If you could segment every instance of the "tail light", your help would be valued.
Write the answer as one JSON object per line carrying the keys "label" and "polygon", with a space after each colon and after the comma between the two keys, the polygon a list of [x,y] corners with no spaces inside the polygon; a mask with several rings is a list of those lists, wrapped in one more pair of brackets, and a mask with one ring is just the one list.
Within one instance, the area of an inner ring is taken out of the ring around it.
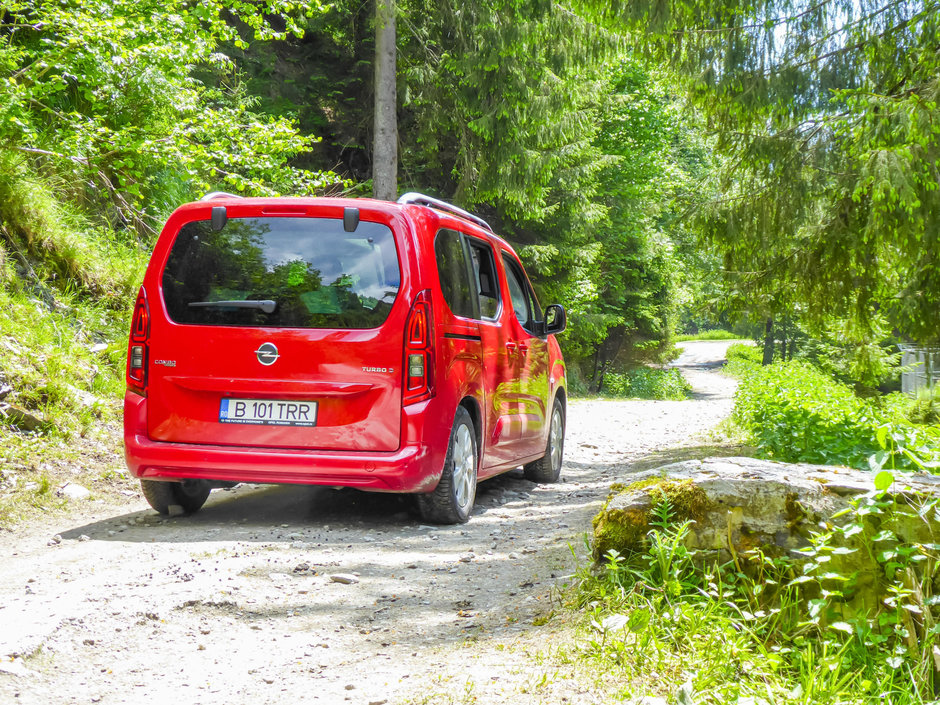
{"label": "tail light", "polygon": [[143,395],[146,388],[147,378],[148,345],[150,322],[149,309],[145,289],[141,287],[136,301],[132,320],[128,352],[126,379],[128,388]]}
{"label": "tail light", "polygon": [[430,290],[423,290],[415,299],[407,320],[404,355],[404,393],[403,400],[405,404],[422,401],[434,395],[433,375],[434,351],[433,318],[432,314]]}

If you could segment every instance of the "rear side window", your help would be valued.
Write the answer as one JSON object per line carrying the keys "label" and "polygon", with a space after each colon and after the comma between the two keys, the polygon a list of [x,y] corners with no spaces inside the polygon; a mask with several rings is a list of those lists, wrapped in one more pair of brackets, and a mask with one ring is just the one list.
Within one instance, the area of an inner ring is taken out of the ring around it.
{"label": "rear side window", "polygon": [[441,229],[435,238],[435,250],[440,283],[445,300],[453,313],[464,318],[496,319],[500,309],[499,289],[492,246],[485,242],[449,229]]}
{"label": "rear side window", "polygon": [[310,328],[374,328],[385,322],[400,286],[400,272],[393,234],[386,225],[362,221],[354,233],[346,233],[341,219],[281,217],[230,219],[220,232],[213,231],[209,221],[194,221],[180,228],[163,273],[163,295],[171,320],[182,324]]}
{"label": "rear side window", "polygon": [[441,229],[435,237],[435,252],[441,288],[446,302],[454,314],[463,317],[470,318],[474,317],[474,309],[469,277],[470,273],[460,233],[447,229]]}

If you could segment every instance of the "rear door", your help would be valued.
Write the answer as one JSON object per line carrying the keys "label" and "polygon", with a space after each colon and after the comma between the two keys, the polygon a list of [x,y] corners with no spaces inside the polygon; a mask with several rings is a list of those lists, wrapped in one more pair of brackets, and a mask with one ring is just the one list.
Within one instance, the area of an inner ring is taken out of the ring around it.
{"label": "rear door", "polygon": [[312,206],[309,213],[279,216],[257,215],[230,217],[218,232],[207,219],[183,224],[163,262],[151,264],[160,294],[156,302],[165,315],[152,316],[148,397],[148,430],[152,440],[238,446],[390,451],[399,448],[401,405],[401,360],[405,311],[396,304],[401,283],[398,248],[390,225],[363,219],[352,233],[345,230],[342,217],[318,217]]}

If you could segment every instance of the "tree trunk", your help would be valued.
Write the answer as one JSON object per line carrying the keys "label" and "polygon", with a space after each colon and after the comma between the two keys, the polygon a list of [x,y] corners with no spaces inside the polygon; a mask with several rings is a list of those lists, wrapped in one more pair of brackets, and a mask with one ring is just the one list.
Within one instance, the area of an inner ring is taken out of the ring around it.
{"label": "tree trunk", "polygon": [[766,321],[763,348],[763,357],[762,364],[767,365],[771,364],[773,360],[775,342],[774,337],[774,321],[772,317],[769,317]]}
{"label": "tree trunk", "polygon": [[374,120],[373,169],[373,194],[376,199],[394,201],[397,197],[397,83],[396,60],[396,9],[394,0],[376,0],[375,105]]}

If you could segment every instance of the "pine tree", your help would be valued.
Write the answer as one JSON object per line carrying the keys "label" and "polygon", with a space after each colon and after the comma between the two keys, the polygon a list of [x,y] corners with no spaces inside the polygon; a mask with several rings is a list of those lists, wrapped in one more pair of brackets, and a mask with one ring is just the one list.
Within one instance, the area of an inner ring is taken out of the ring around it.
{"label": "pine tree", "polygon": [[637,51],[666,60],[686,78],[693,100],[705,110],[723,166],[715,187],[720,196],[702,215],[703,232],[724,251],[726,269],[743,294],[768,316],[794,309],[819,328],[834,317],[851,318],[862,327],[885,312],[899,333],[924,341],[940,339],[940,176],[937,166],[940,149],[940,6],[937,0],[912,2],[855,0],[738,2],[658,1],[643,3],[608,1],[592,4],[596,17],[634,37]]}

